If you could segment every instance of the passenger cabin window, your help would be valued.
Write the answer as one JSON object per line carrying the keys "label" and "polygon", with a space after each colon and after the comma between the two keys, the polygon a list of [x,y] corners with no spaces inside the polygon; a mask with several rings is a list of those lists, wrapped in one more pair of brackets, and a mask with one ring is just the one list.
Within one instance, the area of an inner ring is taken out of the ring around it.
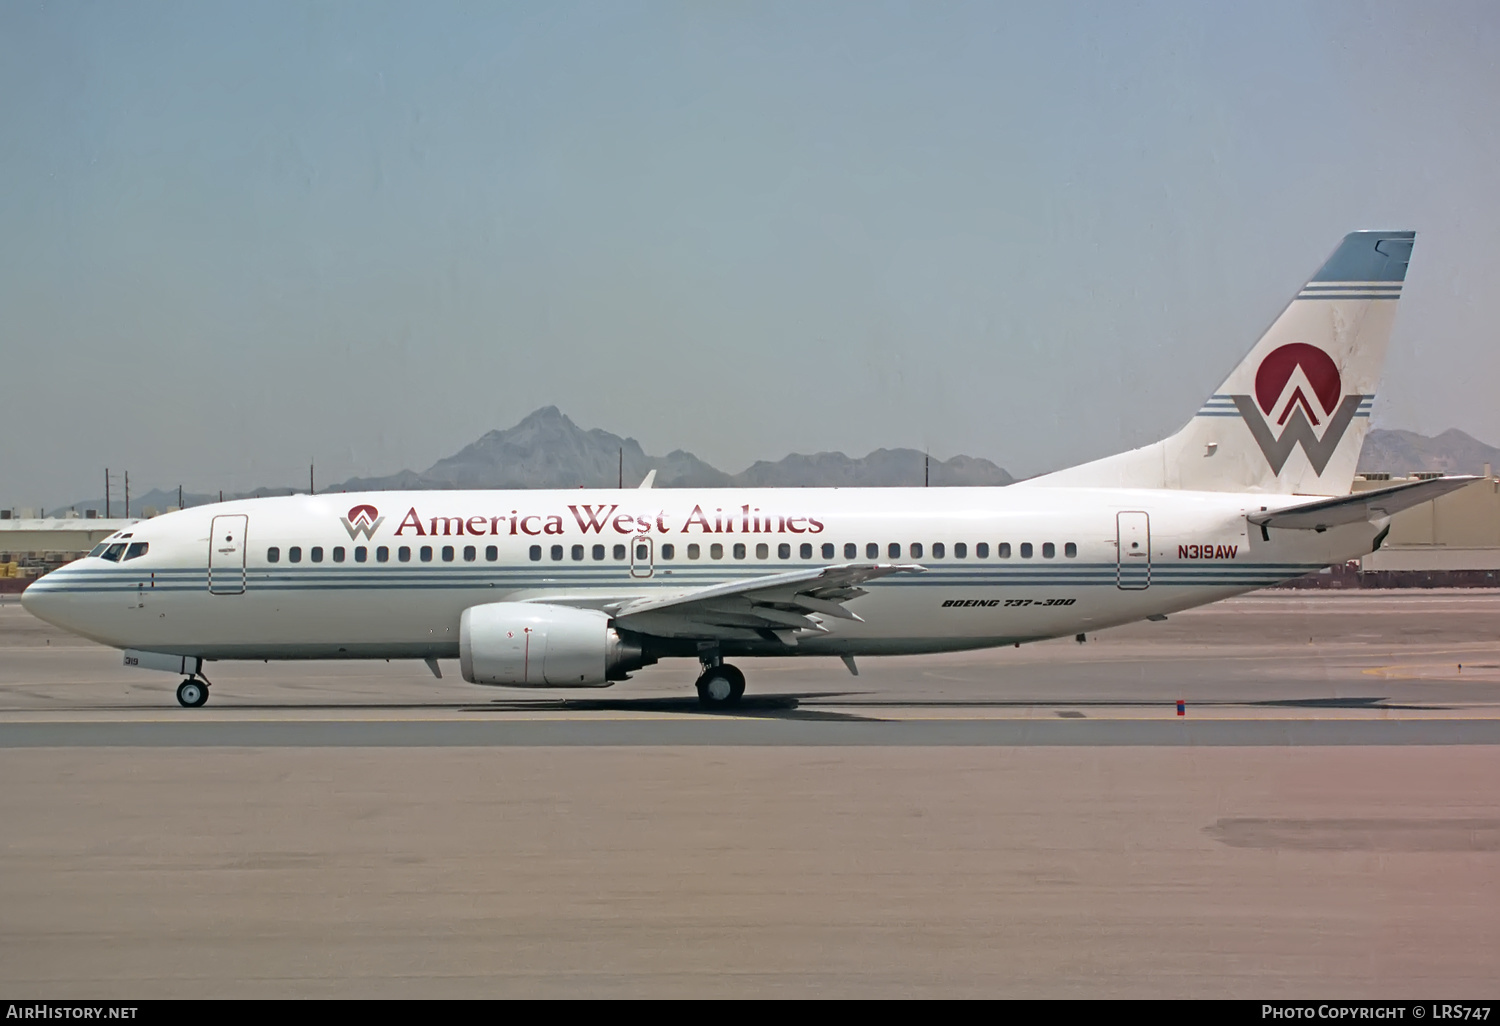
{"label": "passenger cabin window", "polygon": [[532,545],[529,549],[529,559],[532,561],[540,561],[542,557],[542,550],[540,545]]}
{"label": "passenger cabin window", "polygon": [[581,561],[585,559],[585,545],[577,544],[571,547],[571,558],[575,561]]}
{"label": "passenger cabin window", "polygon": [[954,558],[961,559],[967,558],[967,543],[959,542],[954,544],[953,549],[953,554]]}
{"label": "passenger cabin window", "polygon": [[341,563],[345,561],[346,552],[344,547],[340,546],[336,546],[332,551],[333,562],[337,563]]}
{"label": "passenger cabin window", "polygon": [[399,562],[406,563],[410,561],[412,553],[410,546],[402,546],[398,548],[397,557]]}
{"label": "passenger cabin window", "polygon": [[485,555],[486,562],[496,562],[498,559],[498,547],[494,545],[486,546]]}
{"label": "passenger cabin window", "polygon": [[354,558],[356,563],[363,563],[367,561],[367,548],[364,546],[357,546],[354,551]]}
{"label": "passenger cabin window", "polygon": [[564,557],[564,548],[560,545],[553,545],[550,549],[550,556],[553,561],[561,561]]}
{"label": "passenger cabin window", "polygon": [[945,557],[945,547],[944,543],[939,542],[932,545],[932,554],[933,558],[938,559]]}
{"label": "passenger cabin window", "polygon": [[989,558],[989,544],[985,542],[981,542],[975,544],[975,558]]}
{"label": "passenger cabin window", "polygon": [[1050,542],[1042,544],[1042,554],[1044,558],[1054,558],[1056,553],[1055,545]]}
{"label": "passenger cabin window", "polygon": [[310,549],[309,553],[310,561],[316,563],[321,563],[324,558],[324,549],[320,546],[315,546]]}
{"label": "passenger cabin window", "polygon": [[612,549],[612,558],[617,561],[624,561],[627,557],[627,547],[623,544],[615,544]]}
{"label": "passenger cabin window", "polygon": [[888,554],[890,558],[900,558],[901,554],[901,545],[898,543],[890,543],[888,547]]}
{"label": "passenger cabin window", "polygon": [[711,543],[709,552],[712,559],[719,560],[723,558],[724,552],[722,544],[718,543]]}
{"label": "passenger cabin window", "polygon": [[767,543],[758,543],[755,550],[756,558],[761,559],[765,559],[769,558],[769,547]]}
{"label": "passenger cabin window", "polygon": [[421,562],[427,563],[433,561],[433,548],[430,546],[422,546],[419,550],[419,558]]}
{"label": "passenger cabin window", "polygon": [[280,559],[280,548],[275,546],[267,548],[267,563],[277,563]]}
{"label": "passenger cabin window", "polygon": [[747,551],[745,543],[736,543],[733,547],[733,558],[739,560],[745,559]]}
{"label": "passenger cabin window", "polygon": [[442,560],[445,562],[451,562],[454,560],[455,552],[454,547],[450,545],[442,547]]}
{"label": "passenger cabin window", "polygon": [[856,544],[852,543],[845,543],[843,550],[844,559],[856,559],[858,555],[858,548]]}
{"label": "passenger cabin window", "polygon": [[293,546],[288,549],[288,562],[293,563],[300,563],[302,556],[302,549],[297,546]]}
{"label": "passenger cabin window", "polygon": [[463,551],[463,557],[465,562],[475,562],[477,559],[477,548],[471,545],[465,547]]}
{"label": "passenger cabin window", "polygon": [[923,547],[922,543],[912,543],[910,546],[910,552],[911,558],[921,558],[923,554]]}
{"label": "passenger cabin window", "polygon": [[1077,554],[1077,548],[1076,543],[1069,542],[1064,545],[1064,555],[1068,558],[1076,558]]}
{"label": "passenger cabin window", "polygon": [[879,559],[879,547],[877,543],[868,543],[866,546],[866,559]]}
{"label": "passenger cabin window", "polygon": [[128,549],[124,556],[124,560],[128,561],[137,558],[146,554],[150,543],[140,542],[134,542],[130,544]]}
{"label": "passenger cabin window", "polygon": [[1022,558],[1031,558],[1033,554],[1033,547],[1031,543],[1027,542],[1028,543],[1021,543],[1020,550],[1020,554]]}
{"label": "passenger cabin window", "polygon": [[669,543],[661,545],[659,551],[661,560],[672,560],[675,556],[675,549],[673,544]]}
{"label": "passenger cabin window", "polygon": [[389,561],[390,552],[388,546],[381,546],[376,548],[376,560],[380,563],[385,563]]}
{"label": "passenger cabin window", "polygon": [[777,554],[779,559],[787,559],[791,558],[791,547],[789,543],[780,543],[778,546],[778,550]]}
{"label": "passenger cabin window", "polygon": [[701,550],[699,544],[695,543],[689,543],[687,547],[687,558],[690,560],[696,560],[700,558]]}
{"label": "passenger cabin window", "polygon": [[1000,543],[998,546],[997,554],[999,558],[1010,558],[1012,554],[1010,543],[1006,542],[1007,543]]}
{"label": "passenger cabin window", "polygon": [[642,543],[635,546],[635,560],[644,562],[650,559],[650,552],[649,547]]}

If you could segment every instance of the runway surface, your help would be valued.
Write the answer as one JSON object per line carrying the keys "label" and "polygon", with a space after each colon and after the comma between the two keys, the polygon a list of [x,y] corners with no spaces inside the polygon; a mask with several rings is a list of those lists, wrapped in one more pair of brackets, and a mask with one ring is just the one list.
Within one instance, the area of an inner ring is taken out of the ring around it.
{"label": "runway surface", "polygon": [[0,603],[0,989],[45,997],[272,996],[995,996],[1425,997],[1489,994],[1500,971],[1500,595],[1486,592],[1280,593],[1253,596],[1088,638],[965,655],[862,661],[854,678],[836,660],[746,662],[750,701],[734,714],[702,714],[692,697],[690,664],[662,664],[606,691],[526,693],[434,679],[421,664],[214,665],[211,704],[195,711],[175,705],[172,677],[122,668],[118,654],[68,637]]}

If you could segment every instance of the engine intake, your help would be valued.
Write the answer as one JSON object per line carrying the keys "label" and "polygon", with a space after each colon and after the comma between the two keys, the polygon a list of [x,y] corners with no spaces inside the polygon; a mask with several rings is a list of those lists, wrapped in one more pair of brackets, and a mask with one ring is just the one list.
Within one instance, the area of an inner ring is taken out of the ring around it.
{"label": "engine intake", "polygon": [[541,687],[605,687],[646,663],[640,643],[624,638],[610,626],[610,616],[600,611],[545,604],[504,602],[473,606],[462,613],[459,638],[462,678],[475,684]]}

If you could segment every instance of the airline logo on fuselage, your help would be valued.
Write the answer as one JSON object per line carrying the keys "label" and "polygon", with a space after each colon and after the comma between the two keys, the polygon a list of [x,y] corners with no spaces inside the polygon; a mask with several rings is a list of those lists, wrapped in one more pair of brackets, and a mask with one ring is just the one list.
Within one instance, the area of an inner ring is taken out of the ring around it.
{"label": "airline logo on fuselage", "polygon": [[374,505],[362,504],[351,508],[346,516],[340,519],[352,541],[361,535],[367,540],[371,540],[375,532],[383,522],[384,518],[379,515],[378,510]]}
{"label": "airline logo on fuselage", "polygon": [[[1254,394],[1230,396],[1274,473],[1280,474],[1293,449],[1300,445],[1317,475],[1321,475],[1367,396],[1342,393],[1342,378],[1334,361],[1326,352],[1310,344],[1298,342],[1281,346],[1266,356],[1255,375]],[[1302,381],[1292,383],[1297,370],[1302,371]],[[1305,383],[1312,390],[1310,397],[1302,387]],[[1280,434],[1273,433],[1272,418]]]}

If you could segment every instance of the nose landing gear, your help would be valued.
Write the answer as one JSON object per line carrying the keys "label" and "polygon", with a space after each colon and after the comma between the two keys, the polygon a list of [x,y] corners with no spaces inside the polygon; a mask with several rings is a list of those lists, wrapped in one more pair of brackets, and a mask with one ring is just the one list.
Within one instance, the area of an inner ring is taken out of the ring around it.
{"label": "nose landing gear", "polygon": [[192,708],[202,707],[208,699],[208,682],[204,679],[189,677],[180,683],[176,692],[177,699],[182,706]]}

